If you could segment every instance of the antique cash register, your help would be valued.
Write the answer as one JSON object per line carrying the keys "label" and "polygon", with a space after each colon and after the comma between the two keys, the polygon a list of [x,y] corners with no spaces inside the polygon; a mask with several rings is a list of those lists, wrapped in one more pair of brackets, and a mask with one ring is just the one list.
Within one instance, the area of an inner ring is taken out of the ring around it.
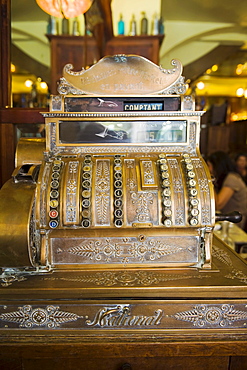
{"label": "antique cash register", "polygon": [[69,269],[135,267],[191,267],[203,269],[211,267],[212,230],[215,220],[213,190],[208,170],[200,154],[198,146],[201,111],[195,111],[193,97],[184,95],[186,88],[181,74],[182,68],[178,61],[173,61],[173,69],[163,70],[142,57],[118,55],[104,58],[88,70],[74,72],[70,65],[66,66],[58,90],[60,94],[51,98],[50,112],[45,114],[46,142],[34,140],[21,140],[16,153],[17,166],[12,178],[2,190],[1,200],[4,204],[1,212],[5,222],[1,226],[0,254],[1,267],[23,268],[27,271]]}
{"label": "antique cash register", "polygon": [[[18,343],[18,351],[10,351],[16,357],[21,345],[31,344],[33,350],[27,354],[39,358],[40,368],[45,368],[43,356],[56,356],[57,365],[64,366],[63,356],[70,356],[68,368],[79,368],[76,359],[83,357],[84,369],[93,369],[91,361],[98,362],[100,369],[117,369],[113,362],[127,350],[125,358],[145,356],[148,366],[138,368],[165,368],[167,356],[175,356],[190,353],[192,347],[202,341],[200,356],[197,369],[203,364],[208,368],[212,353],[228,356],[233,350],[236,356],[246,341],[247,308],[247,264],[213,234],[215,219],[214,192],[210,174],[199,150],[200,120],[203,112],[195,110],[193,97],[187,95],[180,61],[173,60],[171,69],[164,69],[139,56],[116,55],[105,57],[88,69],[76,72],[71,65],[66,65],[58,87],[58,95],[52,96],[49,112],[44,113],[46,138],[21,138],[16,153],[16,166],[12,178],[0,190],[0,343],[4,344],[0,356],[8,360],[7,348],[12,348],[14,343]],[[101,359],[111,356],[112,360],[109,367]],[[147,361],[156,356],[159,367]],[[228,337],[235,338],[228,346]],[[189,347],[183,351],[186,340]],[[54,344],[52,354],[49,348]],[[83,345],[85,356],[81,351]]]}

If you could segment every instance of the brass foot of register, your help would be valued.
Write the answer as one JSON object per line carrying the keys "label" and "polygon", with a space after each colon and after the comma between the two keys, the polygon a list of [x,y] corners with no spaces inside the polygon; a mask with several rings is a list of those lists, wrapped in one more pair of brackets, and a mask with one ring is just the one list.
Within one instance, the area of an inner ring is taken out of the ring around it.
{"label": "brass foot of register", "polygon": [[58,89],[59,94],[51,97],[50,111],[44,114],[46,139],[20,139],[16,153],[16,167],[12,178],[0,190],[0,254],[2,303],[0,314],[0,326],[4,332],[29,330],[80,329],[89,335],[104,329],[113,329],[118,337],[130,331],[148,336],[150,331],[158,330],[160,339],[166,332],[183,335],[201,329],[209,336],[216,332],[222,333],[225,328],[241,335],[246,334],[247,273],[246,264],[222,242],[213,235],[215,220],[214,191],[209,171],[199,151],[200,119],[204,112],[195,110],[194,97],[187,95],[180,61],[172,60],[172,69],[166,70],[139,56],[116,55],[104,58],[88,69],[76,73],[71,65],[66,65]]}

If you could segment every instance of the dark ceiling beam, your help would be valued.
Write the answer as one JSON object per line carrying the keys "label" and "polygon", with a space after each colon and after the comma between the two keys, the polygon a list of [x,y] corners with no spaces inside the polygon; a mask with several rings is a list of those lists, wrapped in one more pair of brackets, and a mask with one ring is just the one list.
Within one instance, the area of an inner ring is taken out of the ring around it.
{"label": "dark ceiling beam", "polygon": [[40,63],[25,53],[15,45],[13,43],[11,46],[11,62],[15,65],[19,67],[21,69],[27,71],[27,73],[33,74],[37,76],[37,77],[41,77],[45,82],[50,83],[50,68]]}
{"label": "dark ceiling beam", "polygon": [[242,45],[238,44],[236,45],[220,45],[205,55],[193,62],[185,66],[184,67],[183,72],[183,76],[184,76],[186,80],[190,79],[192,83],[194,81],[198,78],[205,73],[206,70],[212,67],[212,65],[216,64],[220,64],[229,57],[231,56],[239,50]]}

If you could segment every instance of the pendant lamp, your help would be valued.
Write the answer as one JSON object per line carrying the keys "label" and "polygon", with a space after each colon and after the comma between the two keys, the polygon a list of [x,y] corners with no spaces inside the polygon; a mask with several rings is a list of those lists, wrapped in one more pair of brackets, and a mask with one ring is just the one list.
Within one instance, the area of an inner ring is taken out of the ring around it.
{"label": "pendant lamp", "polygon": [[47,13],[55,17],[63,18],[67,18],[67,19],[76,17],[84,13],[89,9],[92,4],[93,0],[36,0],[37,3],[40,8]]}

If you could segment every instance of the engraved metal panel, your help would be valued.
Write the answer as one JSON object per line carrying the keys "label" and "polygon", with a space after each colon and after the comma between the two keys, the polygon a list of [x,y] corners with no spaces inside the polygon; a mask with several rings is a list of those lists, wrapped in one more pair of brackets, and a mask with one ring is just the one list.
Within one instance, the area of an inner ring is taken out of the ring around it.
{"label": "engraved metal panel", "polygon": [[13,305],[5,306],[0,306],[0,327],[10,331],[14,329],[37,330],[51,330],[76,329],[93,331],[95,329],[98,331],[102,329],[113,330],[143,330],[147,331],[155,329],[157,334],[163,330],[172,329],[181,329],[190,332],[206,329],[217,330],[218,333],[222,330],[228,329],[229,333],[233,332],[237,329],[245,329],[247,322],[247,311],[246,304],[228,301],[228,303],[211,301],[195,304],[189,301],[185,303],[161,301],[160,302],[146,301],[138,303],[131,300],[114,304],[115,303],[73,304],[46,305],[44,304],[37,305],[28,304],[20,306]]}
{"label": "engraved metal panel", "polygon": [[154,162],[151,160],[140,160],[140,166],[141,174],[142,186],[143,188],[152,187],[156,187],[157,189],[157,181],[156,168]]}
{"label": "engraved metal panel", "polygon": [[57,265],[66,263],[73,264],[129,264],[127,265],[145,263],[153,265],[154,264],[179,262],[190,263],[196,263],[198,259],[198,246],[199,240],[197,236],[184,236],[183,238],[172,236],[167,237],[119,237],[75,238],[67,240],[62,238],[51,238],[52,252],[52,264]]}
{"label": "engraved metal panel", "polygon": [[174,158],[167,158],[168,163],[170,170],[172,179],[171,184],[173,188],[173,198],[172,200],[174,212],[174,224],[178,226],[184,225],[185,223],[185,199],[183,182],[182,177],[181,169],[178,163],[178,160]]}
{"label": "engraved metal panel", "polygon": [[209,185],[208,178],[207,178],[205,170],[201,161],[199,158],[192,158],[194,169],[197,175],[199,189],[200,189],[201,212],[201,221],[202,225],[206,225],[211,224],[212,220],[211,209],[211,201]]}
{"label": "engraved metal panel", "polygon": [[110,190],[111,192],[110,171],[110,159],[96,159],[95,180],[95,197],[94,201],[95,217],[95,224],[99,225],[110,226],[110,207],[111,195]]}
{"label": "engraved metal panel", "polygon": [[[163,91],[178,81],[183,92],[185,92],[183,80],[180,79],[182,71],[182,64],[177,60],[172,60],[173,69],[168,70],[162,69],[150,61],[142,57],[131,55],[116,55],[102,58],[99,62],[87,70],[83,69],[78,72],[74,72],[72,64],[67,64],[64,68],[63,73],[64,79],[62,80],[58,90],[60,94],[73,93],[80,94],[84,93],[105,95],[109,94],[151,94],[158,93]],[[75,87],[77,91],[72,91]]]}
{"label": "engraved metal panel", "polygon": [[65,192],[64,203],[65,208],[64,209],[64,213],[65,217],[64,224],[66,225],[75,224],[79,224],[79,204],[78,200],[80,187],[79,184],[79,161],[69,161],[65,168],[65,178],[66,183],[64,187]]}

